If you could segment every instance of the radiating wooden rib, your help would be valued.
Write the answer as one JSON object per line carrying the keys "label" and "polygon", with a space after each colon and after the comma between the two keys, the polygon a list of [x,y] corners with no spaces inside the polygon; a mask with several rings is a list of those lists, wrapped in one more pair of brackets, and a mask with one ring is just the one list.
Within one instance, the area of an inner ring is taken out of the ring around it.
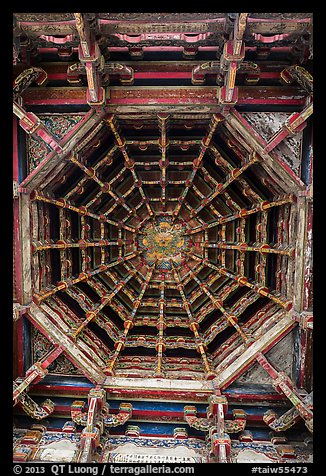
{"label": "radiating wooden rib", "polygon": [[[209,291],[208,286],[206,282],[203,283],[197,276],[193,274],[192,277],[196,282],[199,286],[202,291],[207,295],[212,302],[215,308],[221,311],[223,315],[226,319],[229,324],[233,326],[246,343],[249,341],[249,337],[245,334],[238,324],[236,316],[228,312],[223,306],[223,301],[217,298]],[[186,263],[185,265],[184,265],[186,269],[191,270]],[[191,256],[193,255],[189,253]]]}
{"label": "radiating wooden rib", "polygon": [[[86,248],[82,246],[80,248],[82,263],[82,272],[83,272],[87,271],[89,267],[89,263],[88,262],[90,259],[90,257],[86,250],[87,246]],[[86,221],[84,216],[81,216],[81,243],[87,242],[88,234],[87,228],[88,228]],[[73,243],[69,243],[70,245]]]}
{"label": "radiating wooden rib", "polygon": [[164,339],[164,329],[166,328],[165,315],[166,302],[165,297],[165,275],[163,272],[161,276],[161,281],[159,289],[160,289],[159,310],[159,317],[157,325],[158,333],[156,344],[157,358],[157,362],[154,374],[157,377],[161,377],[164,375],[162,367],[163,355],[164,349],[165,351],[166,345]]}
{"label": "radiating wooden rib", "polygon": [[[100,234],[101,240],[105,240],[105,225],[104,223],[100,223]],[[106,254],[104,248],[105,247],[101,247],[101,264],[104,264],[106,260]]]}
{"label": "radiating wooden rib", "polygon": [[[192,211],[192,209],[190,205],[185,201],[186,202],[183,202],[185,208],[190,212]],[[202,224],[204,224],[204,222],[202,218],[198,216],[197,215],[196,220]]]}
{"label": "radiating wooden rib", "polygon": [[86,314],[86,318],[72,335],[75,340],[77,337],[84,328],[97,317],[98,313],[107,305],[109,304],[114,297],[128,282],[134,275],[137,271],[133,271],[124,279],[118,282],[114,289],[108,294],[101,299],[100,304],[96,303]]}
{"label": "radiating wooden rib", "polygon": [[[264,286],[266,285],[266,271],[267,255],[259,254],[257,257],[258,264],[257,262],[255,269],[255,273],[256,281],[260,284]],[[260,221],[256,227],[256,232],[257,242],[262,243],[266,243],[267,239],[267,224],[268,212],[266,211],[258,214],[258,221],[260,217]]]}
{"label": "radiating wooden rib", "polygon": [[[240,210],[241,208],[231,197],[225,189],[223,194],[226,200],[226,204],[232,211],[232,206],[236,210]],[[207,170],[203,167],[202,166],[202,171],[208,178],[211,183],[216,187],[219,185],[219,182],[212,177]],[[222,218],[222,214],[217,211],[215,207],[212,206],[212,204],[209,204],[209,208],[213,211],[213,213]],[[205,198],[204,194],[201,198],[203,199]],[[237,181],[240,181],[239,177]]]}
{"label": "radiating wooden rib", "polygon": [[[246,238],[245,233],[246,218],[240,218],[238,224],[236,228],[236,240],[240,242],[245,242]],[[240,252],[238,249],[236,253],[237,257],[236,262],[236,267],[237,273],[241,276],[245,274],[245,254]]]}
{"label": "radiating wooden rib", "polygon": [[176,219],[180,211],[180,209],[185,199],[188,192],[192,185],[197,171],[200,166],[206,151],[209,146],[214,133],[217,126],[222,119],[215,115],[213,115],[207,136],[202,140],[199,154],[195,160],[194,160],[192,165],[193,169],[188,178],[186,182],[186,186],[183,192],[179,198],[179,203],[173,213],[173,222]]}
{"label": "radiating wooden rib", "polygon": [[[221,279],[221,277],[219,274],[212,272],[212,273],[208,275],[206,282],[209,286],[212,286],[216,280]],[[193,304],[198,298],[202,296],[202,293],[200,289],[198,288],[197,290],[195,289],[188,298],[190,303]],[[194,272],[193,268],[191,268],[191,272],[193,273]],[[192,279],[190,275],[190,279],[188,281]]]}
{"label": "radiating wooden rib", "polygon": [[198,324],[194,318],[191,311],[190,306],[184,292],[184,288],[178,271],[175,267],[171,259],[171,264],[175,280],[177,282],[177,286],[183,302],[183,306],[186,311],[188,316],[189,326],[190,329],[193,333],[195,338],[197,350],[201,355],[206,373],[208,378],[214,378],[215,374],[212,370],[209,364],[202,339],[198,332]]}
{"label": "radiating wooden rib", "polygon": [[166,191],[167,181],[166,172],[168,164],[166,157],[167,150],[169,145],[169,142],[167,138],[167,122],[170,116],[166,115],[158,115],[159,125],[160,130],[161,134],[159,141],[159,146],[161,153],[161,160],[159,161],[159,165],[161,172],[161,176],[160,183],[162,190],[162,200],[163,210],[165,210],[166,204]]}
{"label": "radiating wooden rib", "polygon": [[[66,222],[67,218],[66,217],[67,213],[64,209],[60,209],[59,212],[59,221],[60,225],[59,232],[59,237],[61,241],[62,241],[68,238],[67,236],[67,232],[71,227],[66,227]],[[61,249],[60,252],[60,261],[61,267],[60,265],[61,280],[64,280],[68,278],[68,267],[67,262],[68,258],[66,249]],[[37,249],[38,251],[38,246]]]}
{"label": "radiating wooden rib", "polygon": [[252,165],[258,161],[256,154],[255,153],[249,158],[248,162],[238,169],[233,169],[227,177],[223,184],[219,183],[216,187],[214,192],[213,192],[208,196],[203,199],[201,203],[197,208],[193,210],[192,215],[193,216],[197,215],[200,211],[220,194],[224,193],[224,190],[243,173]]}
{"label": "radiating wooden rib", "polygon": [[[191,272],[195,273],[196,271],[197,275],[204,267],[205,266],[201,263],[197,262],[199,264],[196,264],[192,267]],[[182,282],[185,284],[183,285],[187,285],[190,282],[192,278],[191,279],[191,274],[192,273],[188,272],[186,274],[185,272]]]}
{"label": "radiating wooden rib", "polygon": [[131,160],[125,147],[126,141],[121,136],[116,125],[115,116],[111,114],[106,120],[114,135],[116,140],[117,145],[119,148],[125,159],[125,165],[130,171],[134,180],[135,186],[137,186],[144,202],[148,210],[149,215],[153,218],[154,214],[150,206],[147,198],[142,187],[141,182],[135,170],[135,165],[133,160]]}
{"label": "radiating wooden rib", "polygon": [[251,252],[257,252],[263,254],[267,254],[271,253],[285,256],[284,255],[293,257],[294,249],[286,250],[278,248],[272,248],[267,244],[263,244],[259,246],[250,246],[244,242],[233,243],[223,242],[219,242],[211,243],[206,240],[202,242],[196,242],[197,245],[205,249],[211,248],[235,250],[242,253]]}
{"label": "radiating wooden rib", "polygon": [[112,225],[117,227],[121,227],[127,229],[128,231],[135,232],[135,229],[126,225],[122,223],[120,224],[103,216],[92,213],[87,210],[86,207],[76,207],[71,204],[66,200],[62,198],[57,199],[53,199],[45,196],[42,192],[34,191],[31,195],[31,200],[36,200],[41,201],[52,204],[60,208],[63,208],[71,210],[83,216],[88,216],[97,220],[106,222]]}
{"label": "radiating wooden rib", "polygon": [[117,260],[106,265],[102,265],[95,269],[86,273],[80,273],[78,277],[69,279],[65,281],[60,282],[57,286],[49,290],[44,289],[33,295],[33,301],[38,304],[54,294],[59,291],[64,291],[71,286],[76,284],[79,282],[87,281],[91,277],[99,273],[104,272],[108,269],[115,266],[122,264],[122,263],[139,255],[140,252],[134,252],[122,258],[118,258]]}
{"label": "radiating wooden rib", "polygon": [[[41,264],[42,262],[43,269],[43,273],[45,286],[48,286],[51,282],[52,281],[51,274],[51,262],[50,258],[49,253],[41,253],[42,257]],[[46,204],[43,208],[44,215],[41,217],[43,225],[43,234],[44,240],[50,239],[51,234],[50,223],[49,208]]]}
{"label": "radiating wooden rib", "polygon": [[[77,155],[70,156],[70,161],[80,168],[89,178],[97,183],[101,189],[100,194],[106,193],[110,195],[114,200],[117,205],[120,204],[124,208],[125,208],[129,216],[134,214],[136,212],[130,208],[125,202],[125,195],[119,196],[112,190],[110,183],[106,182],[106,183],[102,182],[96,174],[95,169],[87,167],[79,161]],[[107,217],[107,212],[106,215]]]}
{"label": "radiating wooden rib", "polygon": [[[84,186],[83,185],[90,179],[86,176],[83,176],[78,182],[70,191],[65,194],[63,198],[67,200],[68,199],[75,193],[80,189]],[[113,145],[111,149],[108,152],[103,159],[102,159],[94,166],[94,170],[97,171],[103,165],[112,158],[116,150],[118,149],[116,145]]]}
{"label": "radiating wooden rib", "polygon": [[109,364],[102,370],[109,375],[113,375],[113,370],[120,353],[124,346],[129,330],[133,325],[134,317],[140,305],[145,292],[148,285],[151,279],[152,274],[154,270],[156,263],[150,268],[144,281],[138,298],[134,303],[133,310],[131,316],[129,320],[125,321],[124,326],[125,328],[123,333],[119,340],[116,343],[116,349],[111,359]]}
{"label": "radiating wooden rib", "polygon": [[[77,301],[81,308],[86,314],[91,311],[93,307],[93,303],[91,299],[86,295],[86,293],[79,289],[73,286],[67,290],[67,294],[72,298]],[[98,325],[104,329],[112,340],[114,342],[118,341],[119,335],[119,330],[111,321],[109,325],[103,325],[103,323],[99,322],[99,318],[104,317],[105,321],[107,321],[107,317],[103,313],[102,308],[97,314],[97,321]],[[100,294],[101,298],[105,296],[106,292]],[[81,338],[85,336],[84,332],[80,337]]]}
{"label": "radiating wooden rib", "polygon": [[[186,147],[188,148],[192,146],[199,145],[200,145],[201,141],[200,139],[180,140],[182,139],[171,139],[169,142],[171,146],[180,147]],[[126,140],[126,145],[129,145],[137,147],[158,146],[159,146],[159,140],[157,139],[150,139],[148,140]],[[191,161],[190,166],[192,163]]]}
{"label": "radiating wooden rib", "polygon": [[239,218],[245,217],[258,212],[263,211],[276,206],[279,206],[290,203],[293,203],[295,199],[294,195],[287,195],[286,197],[281,199],[270,202],[266,201],[263,202],[259,205],[251,209],[243,209],[238,213],[224,216],[218,220],[207,224],[207,223],[203,226],[199,226],[185,232],[185,234],[194,234],[202,231],[207,228],[211,228],[227,222],[235,220]]}
{"label": "radiating wooden rib", "polygon": [[[170,163],[171,166],[182,166],[186,167],[187,166],[191,166],[193,165],[193,161],[183,161],[171,160]],[[170,144],[172,143],[170,139]],[[201,143],[201,141],[198,142]]]}
{"label": "radiating wooden rib", "polygon": [[[88,241],[82,238],[77,242],[69,242],[65,240],[60,240],[54,243],[45,243],[39,244],[35,247],[35,251],[42,251],[52,249],[56,249],[65,250],[69,248],[80,248],[83,250],[92,247],[100,247],[102,248],[108,246],[117,246],[121,248],[122,245],[131,244],[133,240],[123,240],[120,236],[117,241],[103,240],[101,239],[97,241]],[[121,230],[119,230],[120,234],[121,236]]]}
{"label": "radiating wooden rib", "polygon": [[220,267],[215,265],[209,261],[204,260],[200,257],[189,252],[185,251],[185,254],[189,255],[192,259],[200,260],[207,266],[215,270],[222,275],[227,277],[238,282],[242,285],[246,286],[252,289],[256,292],[262,297],[266,297],[275,302],[286,310],[289,310],[293,304],[289,301],[286,301],[279,298],[270,293],[268,289],[259,285],[255,283],[250,283],[245,276],[237,275],[231,273],[228,269]]}
{"label": "radiating wooden rib", "polygon": [[[222,242],[226,242],[226,226],[227,225],[223,224],[220,231],[221,233],[221,240]],[[221,251],[220,257],[221,255],[221,265],[224,266],[225,266],[226,260],[226,252],[223,248]]]}
{"label": "radiating wooden rib", "polygon": [[[94,277],[88,281],[89,286],[101,297],[106,294],[107,290],[107,288],[100,282]],[[117,306],[114,300],[112,300],[110,304],[110,306],[116,313],[121,319],[123,321],[129,320],[128,319],[128,313],[124,306],[119,303]],[[116,282],[116,277],[111,273],[108,270],[104,273],[114,282]],[[124,289],[124,292],[126,292],[126,289]],[[124,265],[125,267],[125,262]]]}
{"label": "radiating wooden rib", "polygon": [[[157,301],[148,299],[147,300],[143,300],[140,306],[143,307],[152,307],[157,308],[158,306],[158,305]],[[167,307],[174,308],[182,308],[182,304],[181,303],[171,299],[172,300],[167,300]]]}

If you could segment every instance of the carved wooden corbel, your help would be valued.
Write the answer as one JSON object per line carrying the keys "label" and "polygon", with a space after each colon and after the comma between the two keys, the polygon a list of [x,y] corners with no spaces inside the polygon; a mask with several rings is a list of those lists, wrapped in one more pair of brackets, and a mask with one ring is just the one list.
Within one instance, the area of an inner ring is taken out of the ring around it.
{"label": "carved wooden corbel", "polygon": [[[290,428],[301,419],[301,415],[296,407],[292,407],[292,408],[279,417],[273,410],[269,410],[264,414],[263,419],[266,424],[272,429],[277,432],[288,430]],[[313,409],[312,399],[313,393],[309,393],[303,400],[308,409]],[[313,432],[313,418],[308,418],[310,419],[305,420],[305,424],[311,433]]]}
{"label": "carved wooden corbel", "polygon": [[[184,406],[184,415],[185,419],[190,426],[198,430],[203,431],[209,431],[214,425],[213,413],[208,410],[207,412],[208,418],[200,418],[196,416],[197,410],[195,406]],[[235,409],[232,411],[234,420],[224,420],[225,429],[224,429],[226,433],[236,433],[240,432],[244,430],[246,426],[246,414],[244,410],[239,409]]]}
{"label": "carved wooden corbel", "polygon": [[[29,397],[24,391],[17,398],[17,403],[19,402],[25,413],[34,419],[39,420],[43,419],[47,417],[54,412],[55,405],[50,399],[46,399],[41,405],[36,404],[36,402]],[[14,382],[13,386],[15,391],[18,384]]]}

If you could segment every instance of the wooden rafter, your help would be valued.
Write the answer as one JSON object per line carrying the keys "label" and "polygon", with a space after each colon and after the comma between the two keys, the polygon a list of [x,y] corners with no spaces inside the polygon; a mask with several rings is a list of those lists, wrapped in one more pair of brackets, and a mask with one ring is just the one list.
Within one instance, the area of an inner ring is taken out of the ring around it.
{"label": "wooden rafter", "polygon": [[126,141],[121,135],[116,124],[116,120],[114,115],[110,115],[106,120],[107,123],[111,129],[115,137],[117,145],[123,155],[125,159],[125,166],[129,169],[134,181],[135,186],[138,188],[141,195],[144,203],[148,211],[150,217],[154,217],[154,213],[150,206],[148,199],[145,194],[142,185],[141,181],[139,178],[135,169],[135,164],[133,160],[129,156],[128,152],[126,148]]}
{"label": "wooden rafter", "polygon": [[188,255],[193,259],[203,262],[203,264],[215,270],[221,274],[229,278],[238,282],[242,285],[246,286],[252,289],[263,297],[267,297],[288,311],[293,304],[287,300],[282,299],[274,295],[265,287],[249,282],[245,276],[237,275],[232,273],[227,269],[223,267],[215,265],[208,260],[206,260],[190,252],[184,252]]}
{"label": "wooden rafter", "polygon": [[182,194],[179,198],[178,202],[179,202],[173,213],[173,221],[175,221],[179,214],[181,207],[184,202],[188,192],[192,186],[195,177],[198,169],[201,165],[204,155],[210,144],[214,133],[218,125],[222,119],[216,115],[213,115],[207,136],[202,140],[199,153],[197,157],[193,162],[192,166],[193,168],[191,173],[186,181],[186,186]]}
{"label": "wooden rafter", "polygon": [[124,324],[125,329],[123,333],[118,340],[115,345],[116,349],[113,355],[108,364],[103,370],[106,374],[111,375],[113,374],[113,370],[117,360],[121,351],[124,347],[127,336],[130,329],[133,325],[134,317],[141,303],[141,301],[151,279],[151,277],[155,267],[155,262],[154,265],[150,268],[144,281],[141,288],[138,298],[134,303],[133,309],[131,314],[130,319],[126,320]]}
{"label": "wooden rafter", "polygon": [[96,220],[108,223],[114,226],[124,228],[129,231],[135,232],[135,229],[126,225],[122,223],[119,223],[107,218],[103,215],[98,215],[88,211],[86,207],[76,207],[66,200],[62,198],[54,199],[47,196],[42,192],[36,191],[31,194],[31,200],[35,200],[43,202],[52,204],[58,207],[68,209],[77,213],[83,216],[88,216]]}
{"label": "wooden rafter", "polygon": [[184,291],[184,287],[178,271],[171,260],[171,264],[175,280],[177,282],[177,286],[183,302],[183,306],[187,313],[188,317],[189,327],[194,334],[197,345],[196,347],[198,352],[200,353],[202,358],[207,376],[210,379],[215,377],[215,374],[211,368],[206,355],[204,343],[198,332],[198,327],[199,327],[198,323],[194,318]]}

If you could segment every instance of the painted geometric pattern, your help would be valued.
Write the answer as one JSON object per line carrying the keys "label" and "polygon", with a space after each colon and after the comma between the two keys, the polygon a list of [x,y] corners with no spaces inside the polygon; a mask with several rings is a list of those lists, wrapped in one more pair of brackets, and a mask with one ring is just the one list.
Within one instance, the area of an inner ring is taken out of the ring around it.
{"label": "painted geometric pattern", "polygon": [[[54,136],[56,139],[61,140],[83,119],[85,113],[72,113],[68,114],[56,113],[54,114],[39,114],[38,116],[43,123]],[[28,160],[29,168],[29,173],[33,171],[45,158],[47,154],[52,150],[43,140],[38,137],[28,136],[27,141]]]}

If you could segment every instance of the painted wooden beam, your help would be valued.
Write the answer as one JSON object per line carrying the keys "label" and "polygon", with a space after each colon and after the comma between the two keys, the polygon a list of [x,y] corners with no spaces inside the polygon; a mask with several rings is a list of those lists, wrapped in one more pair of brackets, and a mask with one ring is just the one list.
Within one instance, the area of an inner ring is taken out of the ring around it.
{"label": "painted wooden beam", "polygon": [[305,189],[305,185],[300,179],[284,161],[273,152],[269,153],[265,151],[266,142],[260,135],[246,120],[240,113],[233,108],[229,113],[225,115],[225,124],[229,125],[231,133],[233,129],[244,139],[250,150],[255,150],[258,155],[262,157],[260,164],[270,174],[272,174],[274,180],[278,182],[283,189],[289,192],[294,192]]}
{"label": "painted wooden beam", "polygon": [[[187,112],[197,111],[201,113],[215,113],[219,112],[218,97],[219,87],[205,86],[180,87],[170,86],[161,87],[157,86],[122,86],[111,86],[110,91],[110,97],[106,99],[106,105],[110,113],[129,112],[135,111],[140,112],[153,111],[154,116],[158,113],[169,113],[170,110],[177,109]],[[296,87],[290,87],[268,86],[264,87],[256,86],[239,86],[237,105],[283,105],[303,107],[307,97]],[[83,105],[87,104],[86,95],[87,88],[83,87],[66,88],[52,87],[27,89],[23,94],[24,104],[29,106],[36,105],[56,105],[69,104]]]}
{"label": "painted wooden beam", "polygon": [[61,168],[65,166],[65,160],[71,153],[73,149],[78,150],[78,147],[86,145],[88,141],[92,139],[92,133],[101,122],[102,116],[96,115],[93,110],[87,113],[84,119],[77,124],[74,129],[73,134],[68,136],[65,142],[63,143],[62,152],[58,153],[54,151],[50,152],[42,162],[24,179],[20,185],[20,189],[24,192],[28,192],[42,186],[45,186],[47,177],[52,173],[52,177],[56,175]]}
{"label": "painted wooden beam", "polygon": [[283,317],[270,329],[261,337],[254,342],[246,349],[244,349],[243,353],[224,370],[219,373],[215,379],[218,386],[222,389],[229,387],[231,383],[241,376],[256,360],[256,357],[258,353],[266,352],[274,346],[287,334],[296,326],[292,319],[291,315],[288,313]]}
{"label": "painted wooden beam", "polygon": [[69,358],[82,372],[92,383],[100,384],[104,381],[106,377],[99,366],[95,362],[94,360],[89,358],[83,350],[73,340],[71,336],[69,336],[51,320],[49,318],[47,314],[51,315],[52,311],[46,304],[42,304],[40,307],[33,303],[32,302],[27,314],[28,319],[51,341],[63,347],[64,351]]}

